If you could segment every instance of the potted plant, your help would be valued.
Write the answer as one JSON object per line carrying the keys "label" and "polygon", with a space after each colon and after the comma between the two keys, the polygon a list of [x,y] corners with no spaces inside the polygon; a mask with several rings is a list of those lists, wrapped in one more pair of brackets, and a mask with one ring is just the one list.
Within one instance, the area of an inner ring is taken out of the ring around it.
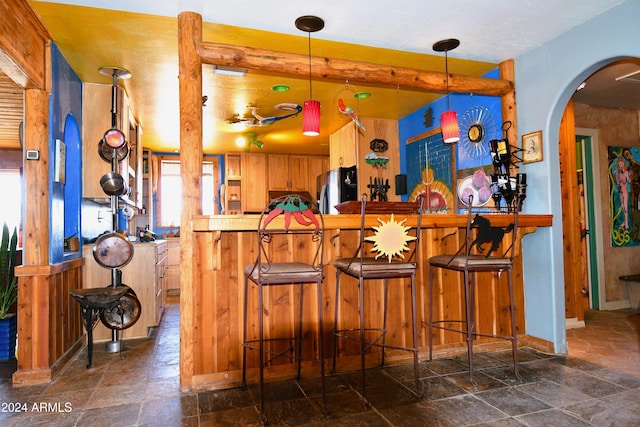
{"label": "potted plant", "polygon": [[6,222],[3,227],[0,243],[0,360],[6,360],[14,357],[15,352],[17,325],[15,313],[7,313],[17,300],[17,278],[14,273],[17,243],[17,232],[15,228],[10,238],[9,231]]}

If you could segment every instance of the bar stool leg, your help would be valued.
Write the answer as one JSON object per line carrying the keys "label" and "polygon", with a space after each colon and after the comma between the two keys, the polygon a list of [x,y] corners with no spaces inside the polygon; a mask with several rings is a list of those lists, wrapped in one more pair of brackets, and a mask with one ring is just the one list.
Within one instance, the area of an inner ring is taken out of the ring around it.
{"label": "bar stool leg", "polygon": [[365,354],[366,346],[365,339],[364,316],[364,281],[361,277],[359,280],[359,291],[360,325],[361,356],[361,394],[363,398],[364,406],[369,408],[369,403],[365,396]]}
{"label": "bar stool leg", "polygon": [[514,372],[516,377],[520,380],[522,380],[519,371],[518,357],[517,338],[517,333],[515,313],[515,307],[512,276],[512,271],[510,268],[508,271],[508,280],[510,303],[511,329],[512,329],[512,345],[514,368]]}
{"label": "bar stool leg", "polygon": [[297,361],[297,379],[299,380],[301,377],[301,371],[302,349],[302,320],[303,312],[304,288],[304,284],[299,284],[300,292],[299,316],[297,336],[294,339],[296,346],[295,354]]}
{"label": "bar stool leg", "polygon": [[428,340],[429,350],[429,361],[433,360],[432,359],[433,339],[433,278],[434,268],[430,266],[429,271],[429,289],[428,293],[429,303],[429,336]]}
{"label": "bar stool leg", "polygon": [[318,320],[318,343],[320,356],[321,384],[321,408],[325,416],[329,415],[325,405],[325,377],[324,354],[324,339],[323,316],[322,281],[317,281],[317,298]]}
{"label": "bar stool leg", "polygon": [[411,275],[411,291],[412,317],[413,329],[412,333],[413,337],[414,368],[414,376],[416,388],[416,393],[419,398],[423,397],[422,396],[422,392],[419,381],[419,370],[418,347],[418,340],[416,311],[416,303],[415,280],[415,275]]}
{"label": "bar stool leg", "polygon": [[247,338],[247,319],[248,311],[247,307],[248,303],[248,280],[245,276],[244,287],[244,296],[243,319],[243,353],[242,376],[242,387],[245,388],[246,386],[246,358],[247,350],[246,346]]}
{"label": "bar stool leg", "polygon": [[382,332],[382,347],[381,366],[384,366],[386,345],[387,318],[388,298],[389,283],[389,279],[385,277],[383,304],[383,324],[381,334]]}
{"label": "bar stool leg", "polygon": [[338,317],[340,297],[339,293],[340,285],[340,270],[337,270],[336,276],[335,305],[334,323],[333,346],[333,354],[332,373],[336,373],[337,344]]}
{"label": "bar stool leg", "polygon": [[469,375],[470,382],[477,388],[477,384],[474,378],[473,349],[473,334],[475,325],[474,316],[474,311],[473,285],[471,282],[473,279],[473,273],[469,273],[468,271],[464,271],[465,298],[466,318],[467,340],[468,353]]}
{"label": "bar stool leg", "polygon": [[264,402],[263,398],[264,390],[264,359],[263,314],[263,286],[258,283],[258,307],[259,313],[258,317],[259,337],[259,404],[259,411],[263,424],[267,424],[267,419],[264,413]]}

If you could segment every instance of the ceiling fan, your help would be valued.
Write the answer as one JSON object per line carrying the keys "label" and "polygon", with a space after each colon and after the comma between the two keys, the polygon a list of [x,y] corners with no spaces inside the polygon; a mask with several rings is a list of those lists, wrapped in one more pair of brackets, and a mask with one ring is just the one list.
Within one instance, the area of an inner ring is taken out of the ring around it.
{"label": "ceiling fan", "polygon": [[289,113],[285,115],[264,117],[259,115],[257,111],[259,107],[252,105],[247,106],[251,112],[251,116],[243,117],[238,114],[236,114],[232,117],[225,120],[225,123],[241,128],[254,127],[261,127],[268,126],[278,121],[288,118],[297,116],[302,111],[302,107],[298,104],[292,103],[282,103],[276,105],[274,109],[281,111],[288,111]]}

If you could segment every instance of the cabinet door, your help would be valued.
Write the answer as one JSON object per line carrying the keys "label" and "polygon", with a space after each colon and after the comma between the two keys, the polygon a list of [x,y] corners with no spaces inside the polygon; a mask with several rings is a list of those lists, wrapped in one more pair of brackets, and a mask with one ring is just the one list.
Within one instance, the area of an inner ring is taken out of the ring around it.
{"label": "cabinet door", "polygon": [[289,190],[289,160],[287,155],[270,154],[268,157],[268,190],[286,191]]}
{"label": "cabinet door", "polygon": [[350,167],[358,164],[358,132],[354,122],[350,122],[344,126],[330,136],[330,168],[332,169],[340,167]]}
{"label": "cabinet door", "polygon": [[325,156],[309,156],[308,161],[308,180],[309,184],[308,189],[312,196],[318,198],[319,194],[319,188],[317,188],[317,177],[323,173],[329,170],[329,157]]}
{"label": "cabinet door", "polygon": [[259,212],[264,209],[268,202],[267,160],[266,154],[256,153],[246,153],[244,158],[245,160],[243,185],[242,194],[242,198],[244,202],[244,212]]}
{"label": "cabinet door", "polygon": [[240,214],[243,212],[242,187],[243,182],[242,179],[243,176],[242,153],[230,153],[225,156],[225,191],[224,198],[225,214]]}
{"label": "cabinet door", "polygon": [[299,190],[312,192],[309,181],[309,165],[308,156],[294,155],[290,155],[288,164],[289,176],[289,190],[294,191]]}

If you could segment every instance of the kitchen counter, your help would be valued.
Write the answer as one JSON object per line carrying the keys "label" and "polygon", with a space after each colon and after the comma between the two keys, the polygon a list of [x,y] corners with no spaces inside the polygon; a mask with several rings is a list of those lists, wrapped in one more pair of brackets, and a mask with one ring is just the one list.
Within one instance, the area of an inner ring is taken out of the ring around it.
{"label": "kitchen counter", "polygon": [[[192,295],[193,307],[184,323],[193,327],[181,329],[181,339],[190,344],[193,356],[188,371],[193,372],[190,383],[194,389],[218,389],[239,386],[241,381],[242,345],[243,267],[253,262],[257,245],[255,232],[260,215],[227,215],[223,216],[200,216],[192,218],[194,262],[195,267]],[[353,255],[359,241],[360,215],[354,214],[324,215],[325,233],[325,278],[323,287],[326,351],[325,360],[330,360],[333,353],[331,336],[335,293],[335,268],[331,265],[334,258]],[[466,215],[426,214],[422,216],[422,259],[438,254],[455,252],[464,238]],[[478,280],[484,291],[478,295],[478,328],[503,329],[509,327],[508,302],[503,291],[507,278],[485,275]],[[519,336],[526,336],[520,239],[525,235],[552,224],[552,215],[520,215],[514,272],[517,326]],[[265,298],[270,307],[265,318],[271,332],[287,331],[293,323],[293,307],[300,296],[289,286],[276,286],[265,291]],[[401,343],[411,339],[410,312],[406,296],[407,287],[396,287],[390,293],[390,305],[397,308],[398,315],[389,320],[389,341]],[[428,353],[427,311],[428,303],[428,268],[425,261],[419,267],[417,280],[419,343],[422,360]],[[462,314],[462,279],[450,273],[442,278],[447,284],[438,295],[437,307],[446,307],[451,319]],[[304,300],[303,329],[303,355],[317,353],[313,336],[317,333],[315,292],[308,292]],[[444,331],[434,338],[434,357],[446,356],[466,352],[464,336]],[[341,315],[345,321],[356,320],[357,282],[347,277],[341,292]],[[337,370],[344,371],[359,369],[358,349],[347,344],[339,344]],[[285,361],[265,369],[266,381],[289,378],[295,373],[294,365]],[[508,348],[508,343],[501,340],[482,338],[476,341],[476,350]],[[303,376],[319,375],[318,357],[312,362],[303,362]],[[404,352],[387,351],[386,363],[402,363],[409,356]],[[249,358],[248,382],[257,382],[257,357]],[[491,216],[493,225],[506,226],[511,222],[511,216],[496,214]],[[379,298],[373,296],[368,302],[368,313],[378,313]],[[297,256],[304,256],[305,247],[293,241],[283,241],[283,245],[294,245]],[[379,225],[378,218],[385,214],[372,214],[366,216],[366,226]],[[405,225],[416,226],[418,215],[408,215]],[[254,325],[258,319],[251,312],[248,324]],[[379,355],[374,352],[367,356],[375,359]],[[291,254],[291,250],[284,250],[283,254]]]}

